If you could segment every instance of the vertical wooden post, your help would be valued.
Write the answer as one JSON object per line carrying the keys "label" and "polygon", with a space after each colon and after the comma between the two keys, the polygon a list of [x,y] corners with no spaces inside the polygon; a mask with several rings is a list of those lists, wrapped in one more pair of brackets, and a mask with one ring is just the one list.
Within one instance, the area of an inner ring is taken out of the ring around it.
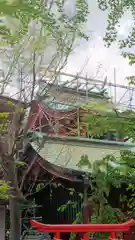
{"label": "vertical wooden post", "polygon": [[117,98],[116,93],[117,95],[116,88],[116,69],[114,67],[114,98],[115,104],[116,106]]}
{"label": "vertical wooden post", "polygon": [[80,135],[80,111],[78,107],[77,109],[77,131],[79,137]]}
{"label": "vertical wooden post", "polygon": [[85,175],[84,178],[84,191],[83,206],[83,223],[85,224],[89,224],[91,219],[92,211],[92,204],[88,199],[88,191],[89,183],[89,179],[87,175]]}

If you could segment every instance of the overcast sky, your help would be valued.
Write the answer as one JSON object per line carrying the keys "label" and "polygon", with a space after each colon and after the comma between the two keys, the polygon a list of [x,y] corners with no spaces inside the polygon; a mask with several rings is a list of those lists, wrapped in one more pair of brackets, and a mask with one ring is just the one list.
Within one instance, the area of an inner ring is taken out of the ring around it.
{"label": "overcast sky", "polygon": [[[67,68],[68,71],[74,73],[78,71],[83,65],[87,58],[90,57],[90,60],[83,72],[86,73],[90,76],[95,76],[96,70],[98,65],[100,64],[102,65],[100,71],[98,75],[99,79],[103,77],[103,75],[107,75],[109,81],[113,81],[113,69],[115,66],[117,73],[117,83],[127,84],[127,79],[126,81],[124,77],[135,74],[135,66],[131,67],[128,65],[128,61],[122,58],[116,44],[115,44],[109,49],[104,47],[104,43],[102,39],[105,33],[105,29],[107,24],[107,13],[99,10],[96,1],[94,0],[93,1],[89,0],[90,4],[89,3],[89,8],[90,12],[86,29],[89,34],[90,38],[88,42],[82,41],[80,47],[76,49],[76,52],[70,57],[69,64]],[[121,22],[121,26],[119,30],[119,37],[126,37],[131,28],[132,20],[130,13],[128,12],[122,20]]]}

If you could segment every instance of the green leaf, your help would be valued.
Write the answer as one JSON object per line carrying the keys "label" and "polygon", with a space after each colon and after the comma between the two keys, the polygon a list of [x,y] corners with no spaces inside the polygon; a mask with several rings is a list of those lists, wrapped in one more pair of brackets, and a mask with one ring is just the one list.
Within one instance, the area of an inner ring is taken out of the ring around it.
{"label": "green leaf", "polygon": [[18,167],[21,167],[27,165],[25,162],[19,161],[15,161],[15,165]]}
{"label": "green leaf", "polygon": [[37,192],[41,191],[44,187],[44,184],[42,183],[38,183],[40,184],[37,184],[36,188],[36,192]]}
{"label": "green leaf", "polygon": [[[134,48],[135,44],[135,28],[134,21],[131,25],[130,33],[128,34],[127,38],[123,39],[122,40],[122,36],[120,40],[119,41],[118,31],[119,33],[118,29],[120,29],[122,24],[121,20],[129,10],[130,14],[131,12],[131,19],[135,19],[135,2],[133,1],[122,0],[113,1],[115,0],[110,1],[106,0],[98,0],[98,5],[101,10],[104,11],[107,9],[109,10],[107,11],[108,17],[107,22],[108,24],[106,29],[106,33],[104,39],[104,40],[107,46],[109,48],[114,41],[118,42],[120,50],[121,49],[126,49],[126,52],[122,52],[122,56],[125,58],[128,58],[129,62],[130,66],[131,65],[135,64],[135,56],[133,53],[132,48]],[[128,52],[127,50],[128,49],[132,52]]]}
{"label": "green leaf", "polygon": [[[24,37],[28,35],[30,24],[35,20],[42,25],[43,32],[47,32],[47,36],[51,36],[53,39],[57,39],[57,43],[62,43],[65,34],[69,33],[70,37],[71,35],[78,36],[84,38],[88,40],[87,36],[83,33],[82,29],[82,25],[87,22],[88,12],[88,4],[87,0],[76,0],[76,13],[74,18],[70,19],[65,12],[65,8],[64,4],[57,0],[55,3],[56,12],[51,11],[51,3],[45,7],[44,2],[39,0],[27,1],[26,0],[20,1],[19,0],[6,2],[6,0],[2,0],[0,3],[0,18],[8,20],[7,16],[9,16],[13,23],[15,19],[19,23],[19,27],[15,29],[13,25],[13,29],[6,21],[2,21],[3,26],[0,26],[0,36],[4,39],[6,39],[9,44],[15,44],[21,41]],[[35,47],[40,50],[42,49],[40,40]],[[64,50],[68,56],[69,55],[69,51],[66,45]],[[56,13],[57,11],[60,13],[60,17],[58,18]]]}

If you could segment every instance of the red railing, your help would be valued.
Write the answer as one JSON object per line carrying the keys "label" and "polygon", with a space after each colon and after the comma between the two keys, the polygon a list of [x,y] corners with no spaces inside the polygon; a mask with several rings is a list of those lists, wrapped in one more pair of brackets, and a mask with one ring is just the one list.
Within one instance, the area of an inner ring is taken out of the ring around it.
{"label": "red railing", "polygon": [[128,230],[134,225],[134,221],[133,219],[129,221],[121,224],[78,224],[60,225],[48,225],[40,223],[34,220],[31,220],[31,225],[35,228],[36,228],[38,232],[43,232],[54,233],[54,238],[56,239],[60,239],[60,233],[67,233],[71,232],[80,233],[84,233],[84,237],[83,238],[84,240],[88,240],[89,238],[89,237],[88,233],[99,232],[106,232],[110,233],[110,238],[109,236],[108,240],[116,240],[117,238],[117,233],[119,232],[123,233],[124,232],[130,231]]}

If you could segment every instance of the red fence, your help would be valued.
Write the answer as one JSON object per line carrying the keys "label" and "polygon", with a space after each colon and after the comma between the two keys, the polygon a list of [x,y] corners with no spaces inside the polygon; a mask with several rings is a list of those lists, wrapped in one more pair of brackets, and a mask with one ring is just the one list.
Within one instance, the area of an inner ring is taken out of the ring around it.
{"label": "red fence", "polygon": [[84,240],[88,240],[89,238],[89,237],[88,233],[99,232],[106,232],[110,233],[110,238],[109,236],[108,240],[117,240],[117,233],[121,232],[121,233],[129,231],[130,229],[134,224],[134,220],[133,219],[129,221],[121,224],[81,224],[63,225],[48,225],[40,223],[34,220],[31,220],[31,225],[35,228],[36,228],[38,232],[45,232],[54,233],[54,238],[56,239],[60,239],[60,233],[67,233],[71,232],[80,233],[84,233],[84,237],[83,238]]}

